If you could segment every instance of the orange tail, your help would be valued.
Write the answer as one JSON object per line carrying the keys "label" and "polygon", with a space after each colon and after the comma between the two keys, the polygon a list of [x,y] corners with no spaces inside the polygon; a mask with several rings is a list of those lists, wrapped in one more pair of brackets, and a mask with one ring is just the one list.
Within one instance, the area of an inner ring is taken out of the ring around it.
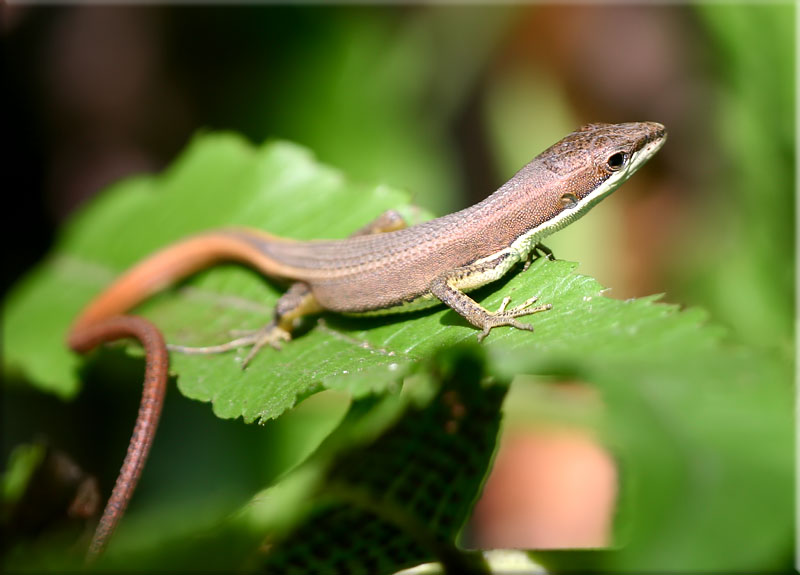
{"label": "orange tail", "polygon": [[[272,277],[285,277],[285,268],[261,252],[252,245],[226,230],[219,230],[195,236],[162,249],[142,261],[121,276],[85,308],[72,325],[71,333],[103,320],[124,313],[153,294],[194,273],[222,261],[236,261],[250,265]],[[256,230],[245,230],[249,234],[255,234],[279,241],[288,241]]]}

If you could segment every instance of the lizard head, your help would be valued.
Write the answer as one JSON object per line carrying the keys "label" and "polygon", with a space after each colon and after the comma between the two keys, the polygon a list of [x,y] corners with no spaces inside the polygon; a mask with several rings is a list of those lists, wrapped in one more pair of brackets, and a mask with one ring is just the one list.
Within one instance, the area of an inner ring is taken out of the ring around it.
{"label": "lizard head", "polygon": [[618,124],[593,123],[583,126],[546,150],[521,171],[522,180],[535,181],[535,185],[527,189],[532,190],[531,204],[540,237],[552,233],[585,214],[590,208],[618,188],[659,150],[666,140],[666,131],[663,125],[655,122],[637,122]]}
{"label": "lizard head", "polygon": [[661,148],[666,139],[666,131],[664,125],[654,122],[616,124],[594,123],[583,126],[551,147],[539,156],[542,165],[552,172],[563,185],[559,200],[565,209],[575,209],[588,200],[593,204],[612,192],[624,182]]}

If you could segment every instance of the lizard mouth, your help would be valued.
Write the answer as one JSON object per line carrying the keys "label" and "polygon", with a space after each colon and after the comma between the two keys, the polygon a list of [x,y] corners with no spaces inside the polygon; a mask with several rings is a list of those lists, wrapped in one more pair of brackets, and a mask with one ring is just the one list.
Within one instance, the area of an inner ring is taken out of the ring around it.
{"label": "lizard mouth", "polygon": [[629,167],[632,175],[639,167],[653,156],[663,145],[667,139],[667,134],[664,126],[660,124],[656,124],[659,128],[653,133],[641,149],[635,152]]}
{"label": "lizard mouth", "polygon": [[645,124],[650,128],[650,132],[646,138],[644,143],[639,149],[634,151],[630,160],[625,169],[609,178],[601,188],[608,188],[604,193],[598,194],[603,197],[618,187],[631,176],[654,155],[659,151],[666,141],[667,137],[667,133],[665,127],[661,124],[653,122],[649,122]]}

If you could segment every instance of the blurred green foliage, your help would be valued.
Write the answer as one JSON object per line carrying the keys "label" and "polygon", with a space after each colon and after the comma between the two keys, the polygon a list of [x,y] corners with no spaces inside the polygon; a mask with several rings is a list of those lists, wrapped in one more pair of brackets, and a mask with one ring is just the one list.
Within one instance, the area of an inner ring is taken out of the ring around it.
{"label": "blurred green foliage", "polygon": [[16,447],[10,455],[6,470],[2,473],[2,495],[4,522],[8,520],[7,514],[14,504],[20,500],[36,468],[44,458],[44,450],[41,445],[23,444]]}
{"label": "blurred green foliage", "polygon": [[689,236],[695,250],[700,246],[709,254],[701,270],[690,270],[700,278],[695,284],[705,305],[721,320],[732,326],[743,341],[767,348],[778,346],[788,355],[794,354],[795,282],[795,165],[796,154],[795,77],[795,4],[782,4],[729,6],[721,4],[703,4],[696,9],[716,48],[717,90],[716,139],[724,153],[724,167],[715,183],[717,200],[704,212],[702,227]]}
{"label": "blurred green foliage", "polygon": [[[267,136],[287,139],[312,149],[323,162],[337,166],[357,182],[382,183],[412,193],[414,203],[441,214],[460,207],[464,182],[451,136],[452,128],[516,10],[512,7],[463,7],[429,6],[422,10],[408,7],[350,7],[276,7],[272,9],[232,12],[218,8],[202,20],[212,28],[218,19],[242,29],[251,41],[243,47],[248,64],[233,61],[238,73],[222,73],[233,82],[225,93],[236,102],[234,126],[258,142]],[[217,115],[230,114],[230,99],[216,103]],[[221,58],[215,47],[207,55],[212,62]],[[258,59],[268,63],[264,73],[252,73],[262,65]]]}

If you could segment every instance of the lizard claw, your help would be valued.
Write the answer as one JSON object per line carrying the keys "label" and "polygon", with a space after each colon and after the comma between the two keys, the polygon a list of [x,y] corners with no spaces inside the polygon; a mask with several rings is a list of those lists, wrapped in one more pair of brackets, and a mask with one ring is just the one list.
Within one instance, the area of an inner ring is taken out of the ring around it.
{"label": "lizard claw", "polygon": [[506,309],[510,302],[511,298],[507,296],[502,301],[497,311],[490,315],[491,317],[498,318],[512,318],[531,314],[552,309],[552,304],[545,304],[534,308],[530,308],[531,305],[538,301],[538,297],[536,296],[530,298],[521,304],[510,309]]}
{"label": "lizard claw", "polygon": [[270,324],[252,335],[255,339],[249,352],[242,362],[242,370],[246,369],[249,363],[264,346],[268,345],[279,352],[282,348],[282,342],[291,340],[290,333],[274,324]]}

